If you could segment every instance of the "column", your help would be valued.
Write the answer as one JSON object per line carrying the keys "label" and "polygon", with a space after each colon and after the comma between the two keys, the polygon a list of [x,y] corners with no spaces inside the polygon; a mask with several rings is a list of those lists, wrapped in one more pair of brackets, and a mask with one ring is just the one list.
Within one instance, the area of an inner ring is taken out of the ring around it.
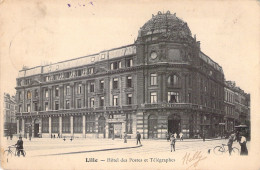
{"label": "column", "polygon": [[64,91],[63,93],[64,89],[64,86],[63,85],[59,85],[59,103],[61,111],[63,108],[64,110]]}
{"label": "column", "polygon": [[61,138],[62,136],[62,118],[63,117],[59,116],[59,132]]}
{"label": "column", "polygon": [[86,137],[85,133],[86,135],[85,131],[86,127],[85,129],[86,123],[86,116],[84,114],[82,120],[83,121],[82,124],[83,125],[82,130],[82,137],[85,138]]}
{"label": "column", "polygon": [[49,137],[51,137],[51,132],[52,134],[51,129],[52,129],[51,126],[51,117],[49,117]]}
{"label": "column", "polygon": [[70,116],[70,125],[71,135],[72,137],[74,132],[73,131],[73,116]]}
{"label": "column", "polygon": [[[83,105],[82,106],[83,108],[86,108],[86,103],[85,103],[85,93],[86,93],[86,89],[85,89],[86,88],[86,82],[85,81],[82,82],[82,93],[83,93],[83,101],[82,102],[83,102]],[[96,87],[95,88],[96,88]],[[96,89],[95,89],[96,90]]]}
{"label": "column", "polygon": [[17,134],[18,136],[20,132],[19,131],[19,119],[17,119]]}
{"label": "column", "polygon": [[21,133],[23,137],[25,133],[25,125],[24,118],[22,118],[22,132]]}

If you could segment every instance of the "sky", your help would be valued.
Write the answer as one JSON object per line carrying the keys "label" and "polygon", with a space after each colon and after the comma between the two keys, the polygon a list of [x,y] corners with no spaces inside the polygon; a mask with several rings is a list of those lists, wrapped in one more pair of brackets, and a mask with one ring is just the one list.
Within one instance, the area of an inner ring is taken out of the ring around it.
{"label": "sky", "polygon": [[259,1],[178,1],[155,1],[147,0],[139,1],[131,0],[127,1],[77,0],[58,0],[54,2],[49,0],[42,1],[36,0],[12,0],[14,1],[0,0],[0,64],[1,93],[6,92],[11,94],[15,94],[16,79],[19,71],[24,66],[33,67],[44,64],[57,62],[87,55],[133,43],[137,37],[138,30],[155,14],[159,11],[175,13],[180,18],[187,22],[192,34],[196,34],[197,40],[201,42],[201,50],[223,68],[226,80],[232,80],[247,93],[254,93],[259,86],[259,57],[260,33],[259,29],[260,23],[260,5]]}

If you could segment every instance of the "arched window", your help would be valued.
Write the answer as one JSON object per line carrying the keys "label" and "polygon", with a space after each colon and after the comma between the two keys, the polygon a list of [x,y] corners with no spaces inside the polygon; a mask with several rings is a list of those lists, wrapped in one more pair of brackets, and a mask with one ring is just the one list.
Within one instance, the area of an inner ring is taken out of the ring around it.
{"label": "arched window", "polygon": [[170,75],[168,78],[168,84],[169,86],[178,87],[180,86],[180,78],[176,75]]}

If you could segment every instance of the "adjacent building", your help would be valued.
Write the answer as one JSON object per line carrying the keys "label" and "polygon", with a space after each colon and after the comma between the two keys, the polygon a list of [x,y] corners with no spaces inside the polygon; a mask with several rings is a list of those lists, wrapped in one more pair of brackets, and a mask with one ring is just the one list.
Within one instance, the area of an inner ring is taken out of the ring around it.
{"label": "adjacent building", "polygon": [[225,101],[224,99],[225,106],[225,131],[227,132],[231,132],[235,130],[235,126],[241,125],[245,125],[250,126],[250,94],[245,93],[243,90],[236,86],[235,82],[233,81],[225,81],[225,89],[224,87],[225,93]]}
{"label": "adjacent building", "polygon": [[10,136],[17,133],[16,120],[16,104],[15,97],[10,95],[11,94],[5,93],[4,94],[4,102],[3,111],[4,119],[3,117],[4,123],[4,135],[6,136]]}
{"label": "adjacent building", "polygon": [[[222,67],[201,51],[199,41],[192,35],[187,23],[169,12],[163,13],[159,12],[143,25],[139,30],[137,40],[133,44],[99,52],[95,54],[48,65],[24,69],[19,72],[16,89],[17,108],[17,129],[23,135],[28,134],[31,128],[33,137],[50,137],[54,135],[90,138],[121,138],[125,131],[128,136],[134,138],[138,130],[144,138],[165,138],[166,133],[183,133],[186,138],[198,137],[202,135],[209,137],[214,137],[224,132],[226,114],[224,108],[224,88],[226,88]],[[232,101],[229,106],[234,109]]]}

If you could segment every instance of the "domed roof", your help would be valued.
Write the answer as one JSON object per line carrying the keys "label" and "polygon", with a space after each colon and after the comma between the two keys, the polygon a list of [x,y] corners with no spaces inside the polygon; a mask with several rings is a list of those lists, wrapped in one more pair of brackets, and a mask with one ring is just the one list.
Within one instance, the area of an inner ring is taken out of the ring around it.
{"label": "domed roof", "polygon": [[170,36],[175,36],[175,38],[187,37],[187,36],[191,37],[191,32],[186,22],[185,22],[177,17],[175,13],[173,14],[170,13],[170,11],[165,12],[167,13],[162,13],[159,11],[157,15],[154,16],[148,21],[140,28],[139,37],[141,36],[141,37],[153,34],[161,33],[163,36],[167,36],[172,35]]}

